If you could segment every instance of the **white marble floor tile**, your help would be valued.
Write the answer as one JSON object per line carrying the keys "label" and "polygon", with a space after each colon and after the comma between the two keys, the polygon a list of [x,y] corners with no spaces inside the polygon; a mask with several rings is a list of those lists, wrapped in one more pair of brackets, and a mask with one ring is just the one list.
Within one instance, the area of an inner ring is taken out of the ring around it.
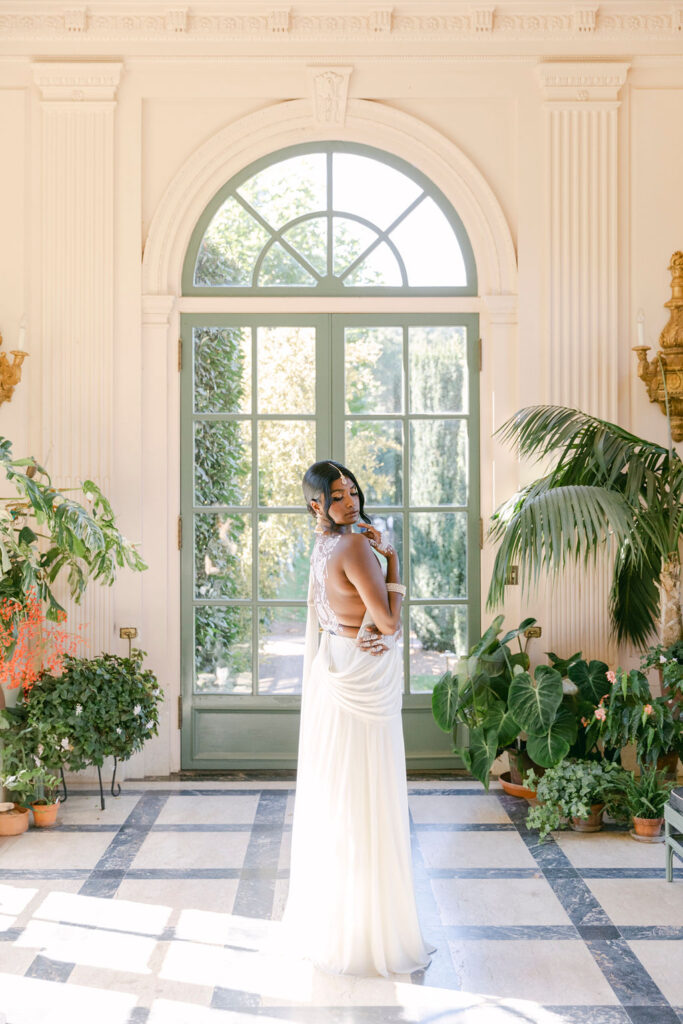
{"label": "white marble floor tile", "polygon": [[571,832],[554,833],[555,840],[573,865],[579,868],[660,868],[664,878],[664,844],[644,844],[632,839],[626,832],[603,832],[590,834]]}
{"label": "white marble floor tile", "polygon": [[284,832],[282,835],[278,864],[278,871],[289,869],[291,856],[292,832]]}
{"label": "white marble floor tile", "polygon": [[253,824],[259,798],[258,794],[242,794],[236,793],[231,795],[199,796],[190,794],[169,796],[156,821],[155,825],[184,824]]}
{"label": "white marble floor tile", "polygon": [[34,919],[95,927],[102,929],[154,936],[160,935],[167,924],[171,913],[171,908],[161,905],[153,905],[120,899],[101,898],[77,894],[54,892],[47,896],[43,902],[34,910]]}
{"label": "white marble floor tile", "polygon": [[418,832],[418,842],[428,868],[537,868],[536,863],[517,833],[511,832]]}
{"label": "white marble floor tile", "polygon": [[79,964],[93,967],[131,972],[143,975],[150,973],[149,962],[158,940],[149,937],[43,921],[31,920],[15,942],[18,947],[33,949],[51,959],[59,962]]}
{"label": "white marble floor tile", "polygon": [[[629,925],[633,926],[664,925],[683,927],[683,885],[667,883],[663,876],[661,879],[632,879],[626,878],[586,879],[586,883],[603,907],[615,925]],[[681,954],[681,970],[683,973],[683,948]]]}
{"label": "white marble floor tile", "polygon": [[295,796],[294,792],[288,793],[284,820],[284,824],[291,825],[293,820],[294,805],[295,801]]}
{"label": "white marble floor tile", "polygon": [[593,1004],[616,1005],[618,1000],[584,943],[578,939],[565,941],[543,940],[527,940],[511,944],[494,940],[450,941],[449,944],[460,988],[465,991],[481,993],[502,998],[525,999],[545,1005],[589,1005]]}
{"label": "white marble floor tile", "polygon": [[77,965],[72,973],[69,984],[97,987],[105,984],[110,990],[121,993],[128,993],[136,998],[138,1005],[148,1007],[157,999],[177,1000],[197,1006],[209,1006],[213,993],[212,987],[193,985],[158,976],[158,970],[165,956],[167,943],[159,943],[150,963],[151,970],[149,974],[142,976],[138,973],[113,970]]}
{"label": "white marble floor tile", "polygon": [[667,1000],[674,1006],[683,1006],[683,942],[674,940],[638,940],[628,942],[634,952],[660,989]]}
{"label": "white marble floor tile", "polygon": [[31,830],[23,835],[4,840],[0,846],[0,870],[11,869],[36,869],[58,867],[85,869],[94,867],[113,838],[111,833],[73,833],[44,830]]}
{"label": "white marble floor tile", "polygon": [[272,920],[279,922],[282,918],[286,904],[289,886],[289,879],[279,879],[275,882],[273,906]]}
{"label": "white marble floor tile", "polygon": [[92,1024],[126,1024],[137,999],[134,995],[112,991],[102,985],[91,988],[2,973],[0,977],[0,991],[2,995],[2,1007],[10,1024]]}
{"label": "white marble floor tile", "polygon": [[[282,1018],[267,1016],[260,1013],[257,1016],[249,1012],[203,1008],[191,1003],[182,1003],[165,999],[158,999],[152,1004],[151,1011],[147,1024],[256,1024],[282,1024]],[[287,1017],[288,1024],[297,1024],[296,1018]]]}
{"label": "white marble floor tile", "polygon": [[443,923],[447,925],[486,926],[531,926],[570,925],[571,921],[549,884],[542,878],[524,878],[520,879],[432,879],[431,884]]}
{"label": "white marble floor tile", "polygon": [[117,798],[112,797],[105,789],[105,809],[102,811],[99,795],[87,795],[69,792],[68,800],[59,806],[58,815],[58,824],[90,824],[109,825],[122,824],[130,814],[140,799],[140,795],[124,793]]}
{"label": "white marble floor tile", "polygon": [[11,915],[18,916],[31,902],[38,891],[37,887],[28,885],[20,886],[10,883],[6,883],[0,882],[0,913],[7,915]]}
{"label": "white marble floor tile", "polygon": [[176,940],[204,943],[223,946],[228,945],[245,949],[260,950],[273,932],[274,928],[273,921],[239,915],[225,914],[194,910],[183,910],[179,916],[175,929]]}
{"label": "white marble floor tile", "polygon": [[189,870],[203,868],[241,868],[250,837],[249,832],[223,832],[212,837],[204,833],[185,832],[169,833],[159,832],[150,834],[144,841],[133,862],[133,868],[173,868],[183,870]]}
{"label": "white marble floor tile", "polygon": [[418,795],[409,797],[409,804],[413,819],[416,824],[429,823],[470,823],[507,824],[512,821],[497,799],[479,795],[436,796]]}
{"label": "white marble floor tile", "polygon": [[117,891],[115,898],[142,903],[157,904],[171,908],[175,911],[190,909],[231,913],[239,880],[235,879],[124,879]]}

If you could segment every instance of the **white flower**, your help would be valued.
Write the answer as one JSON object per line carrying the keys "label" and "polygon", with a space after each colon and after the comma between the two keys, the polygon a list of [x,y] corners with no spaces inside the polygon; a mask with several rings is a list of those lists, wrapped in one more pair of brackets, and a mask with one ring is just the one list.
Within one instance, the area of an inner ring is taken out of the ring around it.
{"label": "white flower", "polygon": [[142,711],[141,706],[140,704],[136,704],[132,712],[136,715],[140,715]]}
{"label": "white flower", "polygon": [[69,749],[70,745],[68,738],[63,738],[61,741],[61,748],[65,750]]}
{"label": "white flower", "polygon": [[82,714],[83,708],[82,706],[79,702],[76,706],[75,710],[75,714],[78,715]]}
{"label": "white flower", "polygon": [[148,721],[146,724],[146,728],[149,730],[153,729],[154,725],[154,722],[152,721]]}
{"label": "white flower", "polygon": [[34,756],[34,760],[36,767],[40,767],[41,765],[41,761],[39,757],[35,755]]}
{"label": "white flower", "polygon": [[38,755],[42,755],[44,748],[42,744],[39,744],[37,749]]}
{"label": "white flower", "polygon": [[6,788],[11,789],[16,782],[18,781],[18,777],[15,775],[6,778],[4,784]]}
{"label": "white flower", "polygon": [[660,663],[666,663],[667,659],[666,658],[664,655],[660,655]]}
{"label": "white flower", "polygon": [[123,734],[122,733],[122,731],[121,727],[117,727],[116,729],[116,733],[119,735]]}

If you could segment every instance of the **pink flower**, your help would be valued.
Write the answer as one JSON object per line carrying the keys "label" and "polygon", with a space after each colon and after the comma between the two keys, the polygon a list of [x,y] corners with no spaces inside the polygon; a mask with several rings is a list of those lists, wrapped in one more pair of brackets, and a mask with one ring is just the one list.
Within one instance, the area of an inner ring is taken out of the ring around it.
{"label": "pink flower", "polygon": [[606,673],[606,677],[609,683],[613,686],[616,682],[616,676],[615,672],[610,670]]}
{"label": "pink flower", "polygon": [[583,717],[581,719],[581,723],[584,727],[588,727],[589,723],[587,718]]}
{"label": "pink flower", "polygon": [[653,709],[652,705],[648,704],[646,704],[643,709],[644,714],[649,716],[653,713]]}
{"label": "pink flower", "polygon": [[595,713],[595,718],[601,721],[604,721],[606,717],[606,710],[601,706],[596,708]]}

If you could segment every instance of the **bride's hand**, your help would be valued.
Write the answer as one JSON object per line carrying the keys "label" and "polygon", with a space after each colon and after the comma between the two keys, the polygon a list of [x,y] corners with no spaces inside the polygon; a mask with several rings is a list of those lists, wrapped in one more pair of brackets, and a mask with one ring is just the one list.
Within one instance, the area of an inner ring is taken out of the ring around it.
{"label": "bride's hand", "polygon": [[380,655],[386,652],[389,648],[383,641],[383,636],[379,631],[376,626],[369,626],[365,628],[370,635],[365,635],[357,640],[357,645],[362,649],[374,656]]}
{"label": "bride's hand", "polygon": [[396,551],[389,542],[385,540],[382,534],[378,529],[371,525],[365,524],[358,524],[368,539],[372,547],[380,554],[387,558]]}

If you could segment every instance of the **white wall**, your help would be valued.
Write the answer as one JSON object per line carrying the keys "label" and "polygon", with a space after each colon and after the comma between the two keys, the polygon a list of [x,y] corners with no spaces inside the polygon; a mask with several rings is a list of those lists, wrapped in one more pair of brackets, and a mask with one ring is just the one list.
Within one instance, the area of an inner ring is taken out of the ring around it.
{"label": "white wall", "polygon": [[[39,15],[23,30],[0,1],[0,119],[5,155],[0,163],[0,214],[4,244],[0,253],[0,325],[6,348],[13,347],[21,315],[29,314],[28,359],[13,402],[0,408],[0,433],[10,436],[21,454],[31,445],[38,459],[46,422],[43,401],[47,369],[62,357],[71,361],[63,402],[79,402],[82,423],[97,422],[98,411],[72,348],[41,355],[41,295],[50,294],[37,216],[52,195],[41,147],[42,103],[114,103],[113,205],[111,342],[103,331],[101,360],[112,368],[112,415],[103,442],[111,451],[111,496],[125,532],[140,543],[151,567],[143,577],[123,576],[116,587],[110,617],[92,643],[123,651],[117,628],[134,624],[168,694],[160,735],[133,764],[128,774],[162,774],[179,766],[179,738],[175,718],[179,679],[178,572],[174,538],[178,507],[177,410],[173,298],[160,300],[143,325],[141,254],[165,193],[194,153],[239,120],[284,101],[309,98],[308,65],[340,62],[353,68],[348,95],[430,127],[464,155],[489,188],[518,253],[517,301],[473,304],[481,311],[484,343],[482,387],[482,507],[487,515],[529,471],[489,440],[491,429],[521,405],[548,400],[550,389],[548,240],[544,209],[548,186],[545,101],[536,68],[541,59],[610,60],[630,62],[624,85],[616,90],[617,315],[618,351],[607,367],[599,338],[581,372],[616,374],[619,421],[634,431],[664,440],[666,424],[635,374],[635,314],[644,308],[647,341],[655,347],[670,293],[667,266],[672,251],[683,247],[683,133],[683,60],[671,5],[641,2],[640,8],[663,21],[640,30],[613,26],[618,4],[602,5],[594,32],[578,32],[570,9],[563,27],[538,31],[526,20],[514,31],[504,28],[503,17],[517,10],[511,0],[500,5],[492,29],[480,33],[445,23],[434,31],[416,3],[415,31],[376,32],[367,25],[276,33],[264,24],[203,35],[193,24],[183,33],[159,20],[145,30],[113,21],[98,29],[92,20],[70,32],[51,29]],[[106,59],[121,63],[120,83],[103,99],[93,78],[97,65],[78,64],[80,79],[56,99],[59,82],[36,85],[35,61],[48,55],[54,60]],[[525,598],[512,590],[506,610],[512,620],[530,609],[545,625],[543,649],[554,649],[553,625],[544,596]],[[568,600],[562,610],[562,637],[582,638],[581,609]],[[87,307],[91,299],[74,286],[66,301]],[[440,5],[469,19],[470,4]],[[324,8],[349,16],[350,4],[329,2]],[[53,316],[69,324],[74,314],[55,306]],[[484,593],[492,553],[483,553]],[[421,142],[415,141],[415,161],[419,166]]]}

